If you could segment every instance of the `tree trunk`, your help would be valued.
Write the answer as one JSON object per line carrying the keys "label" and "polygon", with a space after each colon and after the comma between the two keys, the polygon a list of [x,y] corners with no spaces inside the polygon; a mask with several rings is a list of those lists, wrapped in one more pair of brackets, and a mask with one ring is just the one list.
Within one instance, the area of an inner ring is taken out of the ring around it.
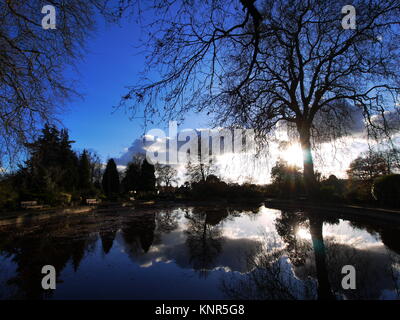
{"label": "tree trunk", "polygon": [[311,199],[315,197],[317,188],[317,184],[315,175],[314,171],[314,167],[312,154],[311,147],[311,132],[310,125],[306,122],[304,122],[297,126],[300,137],[300,141],[302,149],[303,155],[303,174],[306,192],[308,197]]}

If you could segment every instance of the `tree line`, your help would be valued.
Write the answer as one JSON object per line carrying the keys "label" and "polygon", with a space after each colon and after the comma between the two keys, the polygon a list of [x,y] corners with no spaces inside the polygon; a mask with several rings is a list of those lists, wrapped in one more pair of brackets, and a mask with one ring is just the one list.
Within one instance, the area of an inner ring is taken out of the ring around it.
{"label": "tree line", "polygon": [[[332,174],[327,177],[322,177],[321,173],[316,170],[316,177],[318,189],[316,191],[320,201],[334,203],[350,203],[398,207],[400,207],[399,197],[400,193],[400,151],[395,148],[389,148],[385,150],[375,150],[371,149],[360,154],[351,162],[347,171],[347,179],[340,179]],[[282,198],[297,198],[306,197],[306,192],[303,178],[303,174],[300,168],[294,165],[290,165],[286,162],[282,160],[278,160],[271,171],[271,176],[272,182],[270,186],[269,192],[272,196]]]}
{"label": "tree line", "polygon": [[[51,125],[46,125],[37,139],[25,145],[28,151],[27,159],[16,171],[2,177],[0,181],[0,208],[16,208],[21,201],[37,201],[42,204],[61,205],[84,203],[86,199],[100,199],[114,201],[150,198],[193,199],[229,199],[237,201],[269,197],[291,199],[308,198],[303,172],[300,168],[279,159],[271,170],[271,184],[263,186],[257,185],[248,182],[241,185],[237,183],[227,183],[220,178],[214,162],[200,159],[195,164],[188,160],[186,167],[186,182],[179,186],[178,171],[172,166],[149,163],[143,154],[136,154],[123,172],[119,171],[114,159],[109,159],[105,167],[97,153],[85,149],[80,153],[71,149],[73,144],[66,129],[59,129]],[[400,152],[396,148],[383,151],[370,150],[361,154],[351,162],[347,171],[348,179],[338,179],[334,174],[325,179],[316,171],[319,200],[331,202],[344,202],[368,204],[378,203],[384,205],[397,206],[400,192],[399,175],[393,174],[400,170]]]}
{"label": "tree line", "polygon": [[123,179],[121,179],[114,159],[109,159],[106,166],[103,177],[102,185],[105,195],[110,199],[117,199],[121,193],[128,194],[136,193],[137,191],[144,192],[154,192],[156,188],[155,166],[147,161],[146,157],[140,156],[135,156],[132,162],[130,162],[125,170]]}
{"label": "tree line", "polygon": [[38,138],[34,141],[25,145],[28,151],[26,160],[14,172],[4,175],[0,181],[0,207],[16,208],[21,201],[36,201],[43,204],[52,205],[60,205],[82,203],[89,198],[116,200],[123,194],[132,190],[147,191],[154,191],[156,182],[154,165],[148,163],[146,159],[139,159],[129,164],[122,180],[114,159],[109,159],[104,170],[100,157],[93,151],[84,150],[79,153],[72,149],[73,141],[69,139],[68,129],[59,129],[52,125],[46,124]]}

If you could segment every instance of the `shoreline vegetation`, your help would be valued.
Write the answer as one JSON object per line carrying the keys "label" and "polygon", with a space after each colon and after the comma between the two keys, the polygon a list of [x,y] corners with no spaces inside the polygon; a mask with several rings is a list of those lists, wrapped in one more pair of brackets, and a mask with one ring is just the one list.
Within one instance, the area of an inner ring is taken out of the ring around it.
{"label": "shoreline vegetation", "polygon": [[366,207],[351,205],[344,205],[328,203],[316,203],[303,200],[253,199],[245,201],[209,200],[184,200],[176,201],[157,199],[155,200],[145,200],[106,202],[95,205],[77,205],[69,207],[58,207],[35,209],[22,209],[15,211],[0,213],[0,225],[9,224],[5,222],[13,223],[15,219],[39,217],[51,217],[56,215],[73,214],[82,214],[91,212],[104,213],[109,213],[114,212],[118,214],[127,211],[146,208],[151,209],[166,209],[174,207],[232,207],[236,208],[241,207],[245,208],[252,207],[256,208],[263,206],[273,209],[296,209],[301,212],[305,211],[312,214],[317,214],[323,216],[331,216],[345,219],[347,218],[367,220],[378,220],[382,222],[400,222],[400,210],[374,207]]}

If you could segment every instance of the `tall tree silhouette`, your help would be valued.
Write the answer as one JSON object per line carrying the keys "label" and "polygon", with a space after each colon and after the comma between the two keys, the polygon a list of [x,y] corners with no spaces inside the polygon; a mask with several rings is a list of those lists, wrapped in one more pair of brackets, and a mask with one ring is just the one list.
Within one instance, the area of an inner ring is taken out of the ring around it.
{"label": "tall tree silhouette", "polygon": [[144,159],[144,160],[141,167],[141,173],[140,177],[141,177],[140,185],[140,189],[143,191],[154,191],[155,189],[156,180],[155,173],[155,167],[146,160],[148,159]]}
{"label": "tall tree silhouette", "polygon": [[108,198],[113,198],[117,197],[120,191],[120,185],[119,176],[115,162],[113,159],[109,159],[104,173],[102,182],[103,190],[105,194]]}
{"label": "tall tree silhouette", "polygon": [[129,163],[125,171],[125,175],[122,181],[122,185],[124,192],[135,191],[133,190],[138,190],[140,189],[141,169],[141,161],[137,158],[135,159]]}
{"label": "tall tree silhouette", "polygon": [[81,155],[79,159],[79,186],[81,190],[88,190],[92,187],[91,176],[91,166],[88,154],[86,150],[84,150]]}
{"label": "tall tree silhouette", "polygon": [[25,197],[24,193],[31,194],[42,195],[49,198],[57,192],[72,192],[77,189],[78,183],[78,159],[71,147],[72,141],[69,140],[68,131],[64,129],[59,130],[55,127],[50,125],[46,125],[37,140],[31,143],[26,144],[30,156],[23,167],[21,167],[17,175],[18,188],[22,191],[22,197]]}

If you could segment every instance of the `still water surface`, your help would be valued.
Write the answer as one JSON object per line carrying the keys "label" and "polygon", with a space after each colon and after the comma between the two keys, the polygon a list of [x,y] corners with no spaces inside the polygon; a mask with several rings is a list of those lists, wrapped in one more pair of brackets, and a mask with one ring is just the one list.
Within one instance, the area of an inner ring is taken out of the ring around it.
{"label": "still water surface", "polygon": [[[323,218],[321,213],[302,212],[268,209],[263,206],[257,208],[239,209],[223,207],[185,207],[162,209],[134,209],[118,211],[34,217],[15,220],[0,220],[0,299],[210,299],[310,299],[325,298],[348,299],[399,299],[400,271],[400,238],[398,226]],[[53,265],[57,271],[57,290],[44,292],[41,288],[41,268],[45,265]],[[353,265],[356,269],[356,290],[342,290],[341,280],[344,276],[341,272],[343,265]]]}

